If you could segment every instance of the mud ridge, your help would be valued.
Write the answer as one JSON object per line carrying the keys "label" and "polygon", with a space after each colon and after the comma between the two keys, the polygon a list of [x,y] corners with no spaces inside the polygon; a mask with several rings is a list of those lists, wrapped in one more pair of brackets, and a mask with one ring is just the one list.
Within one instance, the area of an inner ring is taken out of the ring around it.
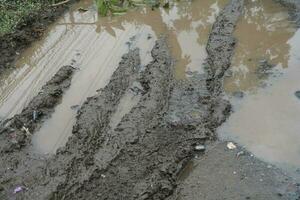
{"label": "mud ridge", "polygon": [[[60,101],[62,97],[64,91],[71,85],[71,81],[72,75],[75,69],[70,66],[64,66],[59,70],[51,80],[44,85],[38,95],[33,98],[29,103],[28,106],[23,109],[21,113],[16,115],[12,118],[7,120],[2,124],[1,131],[1,137],[7,137],[5,139],[1,139],[1,152],[10,152],[19,149],[28,144],[31,140],[31,134],[35,132],[41,125],[44,120],[50,117],[51,113],[54,113],[54,108]],[[7,138],[9,135],[14,138]]]}
{"label": "mud ridge", "polygon": [[16,29],[13,33],[9,33],[4,35],[0,37],[0,73],[7,68],[12,67],[14,63],[19,56],[20,52],[30,45],[33,42],[41,38],[47,27],[57,19],[68,9],[70,5],[78,0],[72,0],[65,4],[55,7],[47,6],[36,13],[32,13],[25,18],[22,22],[17,25]]}
{"label": "mud ridge", "polygon": [[[230,65],[230,60],[233,53],[235,41],[231,35],[242,9],[243,1],[237,1],[233,0],[222,12],[213,28],[208,47],[209,54],[208,63],[211,70],[208,70],[209,78],[193,76],[190,80],[179,82],[175,81],[172,76],[173,64],[168,48],[164,39],[159,39],[152,51],[153,61],[148,65],[138,80],[142,85],[144,93],[139,103],[125,116],[114,130],[106,129],[107,133],[96,138],[101,141],[92,147],[96,150],[70,160],[70,163],[66,169],[67,173],[66,178],[51,195],[51,199],[92,199],[96,198],[101,199],[165,199],[171,195],[176,187],[176,181],[181,170],[196,152],[195,145],[204,145],[207,140],[215,135],[213,127],[217,127],[224,121],[229,110],[227,102],[221,99],[220,94],[222,90],[222,84],[214,84],[213,90],[206,90],[208,80],[221,83],[224,73]],[[80,125],[84,119],[79,117],[74,131],[81,130]],[[87,139],[84,144],[91,143],[92,139]],[[196,108],[201,108],[195,116]],[[178,111],[176,107],[183,107]],[[101,127],[97,130],[106,130]]]}
{"label": "mud ridge", "polygon": [[[55,74],[53,78],[44,85],[39,93],[29,102],[28,106],[23,109],[21,113],[16,115],[12,118],[5,121],[1,124],[0,137],[0,153],[1,157],[0,164],[0,189],[1,187],[0,196],[3,200],[8,198],[4,193],[11,193],[10,190],[16,182],[20,184],[19,180],[26,174],[25,171],[33,169],[36,164],[39,165],[41,160],[33,155],[30,155],[28,149],[30,146],[32,135],[40,128],[44,121],[48,119],[54,111],[56,105],[58,105],[62,98],[64,92],[71,84],[72,76],[75,70],[72,66],[64,66]],[[34,162],[38,160],[38,164]]]}

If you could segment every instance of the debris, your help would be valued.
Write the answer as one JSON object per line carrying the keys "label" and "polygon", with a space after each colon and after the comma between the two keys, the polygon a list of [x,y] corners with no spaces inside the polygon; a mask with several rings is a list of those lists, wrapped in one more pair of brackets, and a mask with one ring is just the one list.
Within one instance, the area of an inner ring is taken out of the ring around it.
{"label": "debris", "polygon": [[53,7],[59,6],[65,4],[69,2],[71,0],[67,0],[54,4],[50,5]]}
{"label": "debris", "polygon": [[26,135],[29,136],[32,134],[29,132],[29,129],[23,126],[21,130],[24,131],[25,131]]}
{"label": "debris", "polygon": [[82,12],[87,12],[89,10],[81,7],[77,9],[79,10],[77,11]]}
{"label": "debris", "polygon": [[227,144],[227,148],[231,150],[236,149],[236,145],[232,142],[228,142]]}
{"label": "debris", "polygon": [[205,151],[206,147],[203,145],[197,145],[196,147],[195,145],[195,150],[198,151]]}
{"label": "debris", "polygon": [[14,194],[21,192],[24,190],[28,189],[27,188],[23,186],[19,186],[14,189]]}

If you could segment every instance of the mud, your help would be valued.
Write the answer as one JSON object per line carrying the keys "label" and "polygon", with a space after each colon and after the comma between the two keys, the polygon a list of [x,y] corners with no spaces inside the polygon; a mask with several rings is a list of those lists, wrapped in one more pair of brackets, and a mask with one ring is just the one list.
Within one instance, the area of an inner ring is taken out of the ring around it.
{"label": "mud", "polygon": [[22,147],[27,145],[31,140],[31,134],[38,130],[44,120],[45,121],[54,112],[54,108],[60,101],[63,95],[63,92],[71,85],[71,81],[72,75],[75,69],[70,66],[63,66],[55,75],[41,90],[37,96],[33,98],[26,108],[19,114],[15,115],[13,118],[3,121],[0,128],[1,134],[1,151],[2,153],[7,152],[5,153],[11,152],[17,149],[20,150]]}
{"label": "mud", "polygon": [[[207,58],[205,64],[205,73],[191,73],[188,79],[181,80],[175,79],[175,61],[172,57],[166,38],[162,36],[158,38],[151,52],[152,60],[146,66],[141,67],[141,52],[137,49],[131,49],[125,54],[105,87],[99,90],[97,94],[89,98],[80,106],[72,132],[65,146],[58,149],[55,155],[46,156],[38,154],[28,145],[23,145],[22,148],[7,152],[1,151],[0,194],[1,199],[49,199],[53,200],[70,199],[156,199],[177,198],[178,191],[174,192],[182,176],[182,172],[194,156],[201,157],[207,152],[197,150],[196,145],[202,145],[206,148],[210,148],[217,138],[216,130],[226,119],[230,115],[231,107],[228,101],[224,99],[223,88],[223,80],[226,72],[230,66],[236,43],[233,33],[237,22],[241,14],[244,1],[240,0],[231,0],[218,16],[212,28],[207,45]],[[203,167],[208,170],[219,164],[217,158],[218,151],[213,151],[210,159],[203,162]],[[28,110],[24,123],[31,123],[35,108],[30,110],[30,104],[24,111]],[[122,106],[132,94],[138,99],[123,111]],[[280,178],[276,178],[271,174],[267,183],[281,180],[286,177],[279,173]],[[208,191],[216,184],[213,182],[204,186],[203,191]],[[70,79],[66,78],[58,85],[65,86],[70,84]],[[52,112],[54,104],[50,107],[42,106],[47,112],[46,116]],[[14,189],[19,186],[24,189],[20,192],[13,194]],[[230,162],[224,161],[226,165],[226,171],[230,170]],[[34,133],[36,129],[34,125],[30,127],[30,133]],[[218,190],[228,196],[230,190]],[[282,185],[287,185],[291,181],[287,179]],[[224,154],[224,145],[219,152]],[[225,154],[233,161],[233,156]],[[250,162],[245,160],[240,166]],[[224,197],[219,193],[218,199]],[[11,130],[5,129],[4,134]],[[286,195],[284,190],[280,195]]]}
{"label": "mud", "polygon": [[48,3],[45,3],[46,7],[35,13],[32,13],[28,16],[22,22],[17,25],[16,30],[12,33],[6,34],[0,37],[0,74],[3,73],[4,68],[5,69],[14,67],[14,64],[17,59],[22,51],[23,50],[35,41],[43,36],[43,34],[49,25],[55,21],[59,17],[67,10],[70,4],[76,2],[76,0],[71,0],[71,1],[58,7],[54,7],[48,6]]}
{"label": "mud", "polygon": [[[33,137],[33,147],[36,151],[44,153],[54,153],[58,147],[64,146],[68,138],[72,133],[72,128],[76,121],[76,110],[69,108],[80,107],[87,97],[95,95],[96,91],[104,87],[117,67],[122,55],[130,49],[138,47],[140,52],[142,68],[152,60],[150,53],[157,37],[162,33],[166,34],[171,53],[175,60],[175,79],[185,79],[195,72],[204,73],[202,64],[205,60],[206,54],[205,48],[211,27],[217,15],[224,6],[226,0],[213,1],[209,0],[193,2],[174,2],[168,10],[160,9],[142,8],[130,11],[124,15],[116,17],[99,17],[93,4],[94,0],[83,0],[70,8],[68,12],[50,27],[45,38],[37,42],[21,54],[15,69],[3,74],[0,79],[1,85],[0,94],[0,117],[7,118],[19,113],[37,93],[42,85],[55,73],[58,67],[71,64],[80,69],[73,79],[72,84],[53,115]],[[87,9],[87,12],[79,12],[79,8]],[[125,106],[121,102],[119,107]]]}
{"label": "mud", "polygon": [[[179,173],[195,152],[195,145],[204,144],[206,140],[216,138],[215,130],[225,119],[229,111],[229,105],[215,91],[220,91],[220,84],[213,85],[204,77],[196,75],[187,80],[177,82],[173,77],[174,64],[165,39],[161,38],[156,43],[152,51],[152,61],[139,73],[135,72],[140,64],[136,50],[125,55],[113,75],[108,85],[97,95],[88,99],[79,110],[76,124],[73,129],[73,133],[65,147],[59,149],[56,155],[44,161],[30,161],[31,166],[28,170],[28,162],[13,163],[14,172],[4,174],[8,179],[2,178],[1,182],[4,186],[4,197],[9,198],[12,192],[7,188],[13,188],[13,185],[23,184],[28,190],[18,194],[18,198],[31,199],[93,199],[97,197],[101,199],[163,199],[171,195],[176,186],[176,180]],[[235,24],[241,11],[242,1],[232,1],[221,14],[214,26],[208,47],[209,65],[214,68],[208,72],[214,81],[220,81],[225,69],[221,66],[227,65],[231,57],[234,45],[231,35]],[[141,86],[142,95],[138,103],[125,115],[114,129],[109,128],[110,122],[113,115],[118,109],[118,104],[128,88],[134,81],[138,81]],[[212,57],[223,54],[214,61]],[[26,170],[26,177],[20,171]],[[205,89],[208,83],[210,90]],[[183,107],[178,111],[176,107]],[[5,167],[6,171],[12,167]],[[222,27],[227,27],[224,31]]]}
{"label": "mud", "polygon": [[197,200],[195,199],[212,200],[230,199],[237,200],[245,199],[264,200],[275,200],[279,199],[292,200],[296,200],[299,196],[299,189],[297,188],[297,184],[291,182],[288,176],[282,175],[281,170],[272,165],[266,163],[259,160],[246,150],[240,147],[234,150],[230,150],[226,147],[226,143],[217,143],[212,145],[202,157],[194,158],[192,164],[187,166],[184,170],[185,173],[180,178],[178,187],[172,197],[168,198],[168,200],[174,199],[181,200]]}

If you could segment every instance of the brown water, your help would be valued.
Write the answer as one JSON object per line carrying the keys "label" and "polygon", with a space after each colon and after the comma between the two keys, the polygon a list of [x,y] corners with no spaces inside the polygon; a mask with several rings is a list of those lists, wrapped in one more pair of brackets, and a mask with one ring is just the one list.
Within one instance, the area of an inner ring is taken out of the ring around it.
{"label": "brown water", "polygon": [[[170,9],[157,9],[153,11],[147,8],[131,11],[120,17],[105,17],[99,18],[92,0],[82,0],[53,25],[43,39],[35,43],[31,47],[21,54],[15,70],[3,74],[0,80],[0,118],[7,118],[19,113],[38,92],[41,88],[58,70],[62,65],[71,64],[80,69],[74,75],[70,89],[64,95],[61,104],[56,107],[55,112],[50,119],[46,121],[40,130],[33,138],[33,148],[43,153],[53,153],[59,147],[64,145],[71,132],[72,127],[75,122],[76,110],[70,108],[74,105],[81,105],[87,97],[95,94],[97,89],[103,88],[108,82],[123,54],[128,52],[129,48],[139,47],[143,67],[151,60],[150,52],[157,37],[161,34],[167,34],[172,53],[177,60],[175,71],[177,79],[185,78],[187,71],[203,72],[202,65],[206,56],[205,47],[209,31],[218,13],[228,0],[183,1],[174,3]],[[111,125],[115,127],[121,119],[138,101],[139,97],[135,97],[128,93],[122,100],[117,112],[114,116]],[[79,7],[88,8],[88,12],[78,12]]]}
{"label": "brown water", "polygon": [[[300,30],[296,30],[291,22],[288,21],[287,11],[270,0],[264,1],[252,1],[247,4],[245,8],[245,16],[239,23],[235,34],[239,40],[236,52],[233,61],[234,68],[232,77],[227,77],[225,81],[225,89],[233,105],[234,112],[226,123],[220,128],[219,132],[222,137],[227,140],[234,140],[243,145],[255,155],[264,160],[275,164],[288,170],[296,177],[295,169],[300,168],[300,100],[294,94],[300,87]],[[265,59],[275,67],[269,73],[262,75],[257,72],[257,67],[261,59]],[[229,95],[238,91],[243,91],[246,95],[241,99]]]}

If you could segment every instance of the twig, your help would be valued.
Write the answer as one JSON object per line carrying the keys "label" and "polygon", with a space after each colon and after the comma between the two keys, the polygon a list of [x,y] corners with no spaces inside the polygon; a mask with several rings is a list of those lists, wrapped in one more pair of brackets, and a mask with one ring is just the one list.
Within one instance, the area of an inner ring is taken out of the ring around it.
{"label": "twig", "polygon": [[61,5],[69,2],[71,0],[67,0],[54,4],[50,5],[53,7]]}

